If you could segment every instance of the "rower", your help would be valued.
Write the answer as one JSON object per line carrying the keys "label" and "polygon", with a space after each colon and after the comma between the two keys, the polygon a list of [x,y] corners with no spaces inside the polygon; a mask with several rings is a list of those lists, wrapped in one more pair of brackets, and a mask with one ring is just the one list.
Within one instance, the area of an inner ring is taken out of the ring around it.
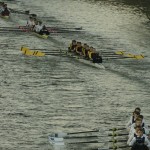
{"label": "rower", "polygon": [[75,50],[76,54],[81,55],[82,55],[82,43],[81,42],[77,42],[77,45]]}
{"label": "rower", "polygon": [[144,126],[142,126],[143,124],[142,123],[142,119],[141,118],[137,118],[135,122],[135,123],[132,124],[130,129],[129,136],[132,135],[135,131],[135,127],[137,126],[141,126],[141,127],[143,130],[144,134],[147,134],[145,135],[149,134],[149,129]]}
{"label": "rower", "polygon": [[33,28],[35,24],[34,19],[34,18],[30,16],[28,22],[27,20],[27,25],[25,25],[31,29]]}
{"label": "rower", "polygon": [[49,35],[49,32],[45,25],[42,25],[42,22],[39,22],[39,25],[43,27],[42,28],[39,33],[39,34],[44,35],[42,34]]}
{"label": "rower", "polygon": [[138,107],[136,107],[134,111],[141,113],[141,109]]}
{"label": "rower", "polygon": [[128,146],[129,144],[132,140],[135,136],[136,137],[139,130],[140,128],[141,130],[141,126],[136,126],[135,128],[135,132],[131,135],[129,137],[127,142]]}
{"label": "rower", "polygon": [[150,143],[147,137],[148,136],[144,136],[142,128],[141,130],[140,128],[137,132],[137,136],[135,136],[129,144],[129,146],[132,146],[131,150],[149,150],[150,147]]}
{"label": "rower", "polygon": [[[126,126],[126,127],[129,130],[132,124],[135,123],[136,118],[138,118],[139,115],[140,115],[140,112],[137,111],[135,111],[132,113],[132,116],[130,117],[130,120],[128,122]],[[136,109],[135,109],[136,110]]]}
{"label": "rower", "polygon": [[90,46],[90,50],[88,52],[89,60],[90,58],[93,62],[94,63],[102,63],[102,57],[98,55],[100,54],[96,51],[96,49],[92,47],[91,47]]}
{"label": "rower", "polygon": [[144,117],[143,115],[139,115],[138,118],[140,118],[142,121],[142,127],[148,128],[148,127],[145,122]]}
{"label": "rower", "polygon": [[7,4],[4,4],[3,7],[3,11],[1,13],[2,16],[9,16],[10,14],[10,12],[8,8],[7,9]]}
{"label": "rower", "polygon": [[42,30],[43,26],[42,26],[40,21],[36,21],[35,24],[33,31],[36,31],[34,32],[38,33]]}
{"label": "rower", "polygon": [[85,59],[89,59],[88,52],[90,49],[89,45],[86,45],[85,49],[84,54]]}
{"label": "rower", "polygon": [[68,48],[68,52],[75,52],[76,47],[77,45],[76,40],[72,40],[72,42]]}
{"label": "rower", "polygon": [[85,42],[82,47],[82,56],[86,57],[84,56],[86,56],[85,51],[85,50],[87,46],[87,44]]}

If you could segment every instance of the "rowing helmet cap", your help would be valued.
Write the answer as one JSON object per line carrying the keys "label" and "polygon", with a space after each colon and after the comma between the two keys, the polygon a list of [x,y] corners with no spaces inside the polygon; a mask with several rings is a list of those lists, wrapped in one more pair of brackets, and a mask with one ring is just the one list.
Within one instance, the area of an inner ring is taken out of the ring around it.
{"label": "rowing helmet cap", "polygon": [[137,111],[141,112],[141,110],[138,106],[137,108],[136,106],[135,111]]}
{"label": "rowing helmet cap", "polygon": [[140,112],[136,111],[134,111],[133,114],[140,115]]}
{"label": "rowing helmet cap", "polygon": [[42,25],[42,21],[38,21],[40,25],[41,23]]}
{"label": "rowing helmet cap", "polygon": [[145,117],[142,115],[140,115],[137,117],[143,119]]}

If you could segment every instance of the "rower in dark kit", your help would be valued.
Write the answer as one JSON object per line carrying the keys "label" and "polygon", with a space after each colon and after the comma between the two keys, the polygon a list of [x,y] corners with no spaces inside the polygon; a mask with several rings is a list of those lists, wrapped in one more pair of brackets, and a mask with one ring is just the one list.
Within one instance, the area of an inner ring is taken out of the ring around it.
{"label": "rower in dark kit", "polygon": [[77,55],[82,55],[82,43],[81,42],[77,42],[77,45],[75,49]]}
{"label": "rower in dark kit", "polygon": [[129,144],[129,146],[132,146],[131,150],[149,150],[150,146],[150,143],[146,135],[145,137],[143,134],[143,130],[141,129],[139,129],[137,133],[137,137],[136,135]]}
{"label": "rower in dark kit", "polygon": [[42,28],[39,33],[39,34],[43,35],[44,34],[49,35],[49,32],[45,25],[44,24]]}
{"label": "rower in dark kit", "polygon": [[77,45],[76,40],[72,40],[72,42],[68,48],[68,52],[75,52],[76,47]]}
{"label": "rower in dark kit", "polygon": [[25,26],[30,27],[28,28],[32,30],[35,25],[35,21],[33,17],[30,16],[28,21],[27,19],[27,25]]}
{"label": "rower in dark kit", "polygon": [[7,9],[7,4],[4,4],[3,7],[3,11],[1,13],[2,16],[9,16],[10,14],[10,12],[8,8]]}
{"label": "rower in dark kit", "polygon": [[138,117],[140,114],[140,112],[138,111],[134,111],[132,114],[132,115],[129,120],[126,126],[126,127],[129,131],[131,126],[134,122],[135,124],[135,121]]}
{"label": "rower in dark kit", "polygon": [[90,46],[90,50],[88,52],[88,56],[93,62],[94,63],[102,63],[102,58],[96,50],[95,48],[91,47]]}

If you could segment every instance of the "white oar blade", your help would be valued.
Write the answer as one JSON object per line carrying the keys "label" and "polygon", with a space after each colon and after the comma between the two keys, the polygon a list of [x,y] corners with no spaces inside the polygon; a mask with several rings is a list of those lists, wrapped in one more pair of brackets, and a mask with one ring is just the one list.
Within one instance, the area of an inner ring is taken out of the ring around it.
{"label": "white oar blade", "polygon": [[64,132],[60,132],[56,133],[52,133],[51,136],[57,138],[63,138],[67,136],[68,134]]}

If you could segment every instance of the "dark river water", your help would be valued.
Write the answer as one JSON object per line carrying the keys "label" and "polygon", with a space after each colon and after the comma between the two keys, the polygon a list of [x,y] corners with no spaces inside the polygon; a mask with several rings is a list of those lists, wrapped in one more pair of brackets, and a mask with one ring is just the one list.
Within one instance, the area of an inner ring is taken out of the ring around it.
{"label": "dark river water", "polygon": [[[56,27],[66,27],[70,28],[81,27],[84,29],[80,32],[71,32],[57,34],[53,33],[48,40],[41,39],[27,33],[17,33],[11,32],[3,33],[0,31],[0,112],[0,149],[5,150],[51,150],[48,140],[48,135],[53,132],[61,132],[59,131],[71,132],[89,130],[96,128],[102,129],[103,135],[106,130],[112,127],[124,126],[127,122],[131,114],[135,107],[140,107],[147,123],[150,125],[150,32],[150,23],[144,12],[139,9],[139,3],[133,1],[125,0],[102,1],[98,0],[33,0],[20,1],[8,1],[8,7],[18,10],[30,10],[31,13],[36,13],[39,17],[47,26]],[[105,70],[92,67],[81,63],[71,58],[57,56],[35,57],[26,57],[20,52],[20,47],[24,45],[30,48],[43,48],[51,51],[59,49],[66,49],[73,38],[84,43],[85,42],[94,47],[99,51],[110,51],[124,50],[130,53],[137,54],[142,54],[146,57],[140,60],[130,59],[110,59],[104,61]],[[0,19],[0,26],[9,27],[7,26],[26,25],[27,15],[12,14],[10,21]],[[89,149],[92,145],[87,145],[76,149]]]}

